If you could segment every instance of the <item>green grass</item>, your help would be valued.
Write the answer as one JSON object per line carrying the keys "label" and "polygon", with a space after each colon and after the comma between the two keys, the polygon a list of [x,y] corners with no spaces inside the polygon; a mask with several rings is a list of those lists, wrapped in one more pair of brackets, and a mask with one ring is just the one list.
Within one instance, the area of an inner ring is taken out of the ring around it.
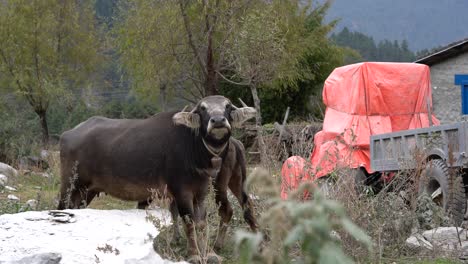
{"label": "green grass", "polygon": [[[24,174],[19,173],[18,177],[10,179],[8,186],[16,188],[16,191],[9,191],[4,188],[0,189],[0,214],[11,213],[18,213],[27,200],[34,199],[38,201],[38,205],[37,210],[47,210],[56,209],[60,188],[60,177],[52,172],[50,172],[48,178],[44,177],[39,174],[32,172]],[[136,208],[136,202],[123,201],[107,195],[102,195],[94,199],[88,207],[95,209],[125,209]],[[11,201],[7,198],[10,193],[20,198],[20,202]]]}
{"label": "green grass", "polygon": [[390,261],[387,263],[410,264],[456,264],[463,263],[463,262],[452,259],[443,258],[431,259],[425,259],[412,258],[408,259],[403,259]]}

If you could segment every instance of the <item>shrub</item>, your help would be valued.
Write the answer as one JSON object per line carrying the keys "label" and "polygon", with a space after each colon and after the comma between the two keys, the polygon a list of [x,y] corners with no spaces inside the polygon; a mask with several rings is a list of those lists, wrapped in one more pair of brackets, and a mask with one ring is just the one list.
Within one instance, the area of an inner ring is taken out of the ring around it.
{"label": "shrub", "polygon": [[[347,233],[353,238],[369,250],[371,249],[371,239],[347,217],[345,208],[335,201],[326,199],[316,188],[313,183],[304,183],[286,200],[280,200],[276,182],[266,172],[258,171],[248,180],[248,185],[261,184],[262,189],[258,189],[257,195],[269,198],[265,200],[266,206],[261,215],[260,222],[263,233],[255,234],[240,230],[236,234],[236,244],[239,251],[241,263],[353,263],[352,259],[344,253],[340,244],[339,233]],[[299,199],[305,191],[314,193],[312,200],[303,200]]]}
{"label": "shrub", "polygon": [[23,107],[24,103],[23,101],[9,98],[2,98],[0,101],[0,162],[4,162],[9,164],[13,164],[17,161],[19,157],[29,155],[37,149],[40,141],[40,131],[38,119],[37,117],[29,107]]}

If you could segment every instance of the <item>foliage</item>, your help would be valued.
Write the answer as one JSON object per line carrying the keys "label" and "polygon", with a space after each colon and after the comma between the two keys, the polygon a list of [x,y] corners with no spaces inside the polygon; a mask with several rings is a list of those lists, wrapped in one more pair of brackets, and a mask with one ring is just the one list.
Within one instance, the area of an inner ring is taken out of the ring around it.
{"label": "foliage", "polygon": [[[243,231],[236,232],[236,241],[242,263],[353,263],[350,257],[345,254],[341,248],[337,233],[339,231],[344,231],[371,250],[371,239],[347,217],[344,208],[335,201],[328,200],[310,183],[303,183],[295,193],[290,195],[287,200],[281,200],[275,190],[275,185],[271,178],[264,173],[258,172],[249,178],[247,185],[255,182],[262,184],[262,190],[258,190],[257,195],[264,197],[270,197],[260,220],[262,227],[267,232],[263,234],[254,234]],[[314,192],[314,197],[310,200],[301,200],[297,198],[303,196],[304,192]],[[268,236],[268,240],[263,239]]]}
{"label": "foliage", "polygon": [[[181,41],[184,37],[182,34],[181,23],[178,8],[175,1],[160,1],[130,0],[132,1],[122,2],[119,7],[119,16],[115,23],[115,27],[113,31],[115,38],[115,44],[120,55],[121,62],[126,72],[131,78],[131,84],[138,94],[145,98],[150,98],[154,99],[160,96],[167,96],[167,93],[173,90],[178,81],[181,76],[182,66],[179,61],[185,59],[185,55],[177,55],[187,52]],[[160,93],[155,93],[155,89],[159,89]],[[167,98],[159,98],[165,101]]]}
{"label": "foliage", "polygon": [[181,96],[191,100],[217,93],[217,73],[222,67],[225,38],[232,33],[230,29],[223,26],[229,26],[231,19],[248,6],[250,1],[192,1],[180,0],[158,1],[128,0],[121,3],[115,29],[116,44],[124,67],[130,76],[134,87],[147,96],[150,95],[155,96],[154,87],[173,89],[177,86],[187,87]]}
{"label": "foliage", "polygon": [[26,102],[20,98],[2,97],[4,98],[0,98],[0,162],[5,162],[9,164],[14,164],[18,158],[29,154],[37,148],[37,143],[39,140],[40,129],[38,125],[38,117],[23,107]]}
{"label": "foliage", "polygon": [[342,31],[336,34],[332,34],[331,39],[338,45],[350,48],[358,51],[361,57],[351,54],[346,59],[346,63],[351,63],[365,61],[382,61],[405,62],[410,62],[414,61],[416,57],[414,53],[409,50],[407,39],[400,42],[396,40],[392,42],[392,41],[385,39],[376,43],[373,38],[359,32],[351,32],[346,26]]}
{"label": "foliage", "polygon": [[[27,103],[21,98],[7,97],[5,98],[0,98],[0,161],[11,164],[15,164],[18,159],[25,156],[36,155],[39,149],[38,145],[40,132],[38,117],[22,106]],[[74,127],[92,116],[99,115],[111,118],[146,118],[155,114],[158,110],[154,104],[131,97],[124,100],[114,99],[106,102],[98,101],[94,103],[100,106],[91,106],[82,99],[75,99],[74,107],[71,108],[54,100],[50,105],[47,118],[51,137],[55,137],[55,143],[63,132]]]}
{"label": "foliage", "polygon": [[302,5],[297,1],[237,1],[233,2],[217,1],[186,1],[180,0],[154,1],[130,0],[121,3],[114,33],[117,46],[124,68],[131,78],[133,87],[146,96],[158,96],[154,88],[163,87],[169,91],[179,87],[185,87],[186,92],[181,97],[192,100],[210,94],[207,81],[213,81],[217,92],[219,80],[225,78],[235,82],[249,80],[261,85],[279,83],[267,87],[280,89],[285,85],[295,86],[297,81],[314,79],[316,72],[322,69],[323,64],[330,61],[316,61],[307,68],[300,62],[309,54],[323,53],[332,56],[330,64],[334,64],[338,49],[328,45],[326,35],[334,24],[321,25],[326,8],[320,6],[309,13],[310,3]]}
{"label": "foliage", "polygon": [[8,0],[3,2],[0,11],[0,75],[5,86],[9,90],[13,89],[16,94],[24,97],[39,117],[41,122],[43,138],[43,143],[47,145],[48,137],[48,131],[46,115],[50,103],[57,98],[61,98],[63,104],[72,88],[85,86],[90,79],[90,75],[98,64],[97,47],[98,42],[94,22],[93,6],[91,1],[83,1],[77,2],[70,0],[65,1],[53,0],[30,1],[26,0]]}
{"label": "foliage", "polygon": [[[329,41],[327,35],[334,28],[335,22],[325,24],[323,20],[330,5],[327,4],[314,8],[307,16],[303,22],[305,27],[302,34],[308,36],[297,45],[305,46],[305,50],[299,49],[302,53],[295,66],[287,66],[291,69],[299,69],[297,74],[301,76],[296,79],[291,77],[287,80],[279,78],[269,84],[265,84],[261,86],[258,93],[261,102],[262,118],[266,123],[282,120],[285,111],[288,106],[291,107],[290,119],[304,118],[310,115],[319,119],[323,118],[322,114],[320,101],[322,84],[334,68],[343,64],[343,57],[344,49],[335,45]],[[224,81],[221,86],[221,92],[233,100],[238,98],[242,98],[246,102],[251,105],[253,102],[250,95],[240,87]],[[298,43],[297,41],[290,41],[295,43],[293,46],[289,43],[285,46],[292,47]],[[312,99],[310,95],[315,95],[316,100]]]}
{"label": "foliage", "polygon": [[135,98],[129,98],[125,100],[119,100],[115,99],[107,102],[99,102],[99,107],[88,106],[83,100],[76,100],[76,103],[73,109],[68,109],[60,104],[52,104],[48,120],[49,120],[51,134],[59,135],[66,130],[70,129],[82,122],[93,116],[98,115],[104,116],[110,118],[114,118],[118,119],[125,118],[129,119],[136,118],[146,118],[156,113],[158,109],[152,104],[145,101],[141,101]]}
{"label": "foliage", "polygon": [[115,100],[108,103],[101,109],[100,114],[107,117],[112,118],[125,118],[129,119],[136,118],[140,119],[141,118],[146,118],[151,116],[157,113],[158,109],[152,104],[145,101],[141,101],[135,98],[131,98],[125,101]]}
{"label": "foliage", "polygon": [[118,0],[95,0],[95,8],[96,14],[99,20],[102,22],[111,24],[112,20],[112,16],[113,16],[117,8],[117,4]]}
{"label": "foliage", "polygon": [[50,107],[48,118],[49,126],[51,135],[59,135],[66,130],[70,129],[94,115],[98,115],[98,111],[94,109],[89,107],[81,100],[76,100],[73,109],[68,108],[61,104],[57,103],[52,103]]}

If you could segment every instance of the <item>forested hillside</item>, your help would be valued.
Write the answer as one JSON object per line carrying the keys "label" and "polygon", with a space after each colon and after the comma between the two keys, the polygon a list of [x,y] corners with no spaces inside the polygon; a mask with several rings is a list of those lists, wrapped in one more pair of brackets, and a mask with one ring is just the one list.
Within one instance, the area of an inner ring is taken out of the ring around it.
{"label": "forested hillside", "polygon": [[382,61],[405,62],[411,62],[415,60],[416,56],[408,47],[408,43],[406,40],[400,41],[395,40],[393,41],[386,39],[377,42],[371,37],[359,32],[351,32],[346,26],[341,32],[332,34],[331,39],[338,45],[350,48],[359,53],[359,54],[352,52],[346,57],[345,64],[364,61]]}
{"label": "forested hillside", "polygon": [[348,27],[350,31],[357,31],[373,37],[376,42],[386,39],[403,41],[405,38],[408,42],[408,48],[415,52],[424,49],[430,49],[437,46],[445,45],[464,38],[468,37],[468,29],[466,19],[466,13],[468,10],[468,1],[464,0],[448,0],[444,1],[436,0],[395,0],[391,1],[383,0],[332,0],[332,4],[328,14],[328,19],[340,19],[335,32],[341,31],[344,27]]}

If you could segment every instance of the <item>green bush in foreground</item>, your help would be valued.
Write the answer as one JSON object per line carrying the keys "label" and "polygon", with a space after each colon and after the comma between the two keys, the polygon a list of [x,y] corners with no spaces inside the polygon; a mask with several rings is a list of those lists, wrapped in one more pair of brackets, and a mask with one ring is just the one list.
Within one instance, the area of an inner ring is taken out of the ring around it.
{"label": "green bush in foreground", "polygon": [[[365,245],[370,252],[371,248],[371,239],[357,226],[348,218],[343,207],[337,202],[325,199],[312,183],[304,183],[286,200],[281,200],[274,190],[274,183],[271,177],[262,176],[262,173],[254,173],[247,183],[262,181],[262,190],[257,194],[270,197],[266,202],[266,206],[261,216],[260,223],[262,231],[256,234],[244,231],[236,231],[236,245],[238,249],[241,263],[324,263],[328,264],[337,263],[353,263],[352,259],[345,254],[341,246],[339,233],[347,233],[356,240]],[[313,199],[302,201],[295,197],[301,197],[304,192],[313,193]]]}

